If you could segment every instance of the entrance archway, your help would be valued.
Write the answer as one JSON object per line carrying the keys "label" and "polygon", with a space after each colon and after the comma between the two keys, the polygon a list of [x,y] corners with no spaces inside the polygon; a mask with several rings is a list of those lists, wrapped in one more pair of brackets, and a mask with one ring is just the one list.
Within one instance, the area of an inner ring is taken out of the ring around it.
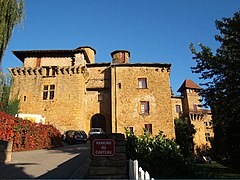
{"label": "entrance archway", "polygon": [[106,133],[106,117],[105,119],[104,115],[100,114],[96,114],[92,116],[91,121],[91,128],[102,128]]}

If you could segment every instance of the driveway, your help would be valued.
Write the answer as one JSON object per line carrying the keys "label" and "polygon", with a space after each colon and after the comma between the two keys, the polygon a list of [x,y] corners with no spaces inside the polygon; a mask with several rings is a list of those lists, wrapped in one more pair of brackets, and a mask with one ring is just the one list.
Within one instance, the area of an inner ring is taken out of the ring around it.
{"label": "driveway", "polygon": [[[12,178],[16,179],[31,178],[44,178],[42,179],[59,178],[63,179],[70,178],[80,178],[86,174],[87,168],[86,163],[89,159],[91,155],[90,154],[90,147],[89,143],[85,143],[87,144],[83,144],[69,145],[65,144],[63,148],[49,149],[51,150],[46,149],[30,151],[13,152],[12,157],[12,162],[8,164],[0,164],[0,179],[5,179]],[[81,173],[81,175],[78,174]]]}

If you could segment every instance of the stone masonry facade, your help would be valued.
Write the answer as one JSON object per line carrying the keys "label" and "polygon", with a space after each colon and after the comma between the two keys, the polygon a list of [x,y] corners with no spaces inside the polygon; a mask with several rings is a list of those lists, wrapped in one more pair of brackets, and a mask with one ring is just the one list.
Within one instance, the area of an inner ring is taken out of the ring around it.
{"label": "stone masonry facade", "polygon": [[46,123],[52,124],[62,132],[71,129],[80,129],[87,132],[93,127],[101,127],[108,133],[125,133],[125,127],[137,134],[142,134],[144,127],[150,134],[156,134],[162,130],[168,137],[173,138],[175,137],[172,111],[170,85],[170,64],[156,63],[129,63],[130,52],[123,50],[115,51],[111,53],[112,59],[112,63],[95,63],[94,56],[96,52],[92,47],[85,46],[70,50],[41,50],[19,51],[13,51],[13,54],[23,62],[23,67],[8,68],[13,78],[10,97],[20,99],[19,113],[30,114],[42,114],[46,119]]}
{"label": "stone masonry facade", "polygon": [[[170,79],[170,72],[171,64],[161,63],[129,63],[130,52],[125,50],[119,50],[111,52],[112,62],[102,63],[95,63],[95,58],[96,50],[88,46],[84,46],[71,50],[43,50],[13,51],[13,54],[23,63],[23,67],[8,68],[13,78],[11,89],[10,98],[12,99],[16,98],[20,100],[19,113],[30,114],[40,114],[46,118],[46,123],[52,124],[62,132],[72,129],[88,131],[93,127],[101,127],[106,133],[125,133],[126,128],[136,133],[137,135],[142,134],[144,129],[153,135],[157,134],[161,131],[170,138],[175,138],[174,123],[174,119],[186,115],[190,117],[191,123],[195,124],[201,133],[195,136],[197,144],[206,144],[206,125],[205,121],[201,119],[201,124],[197,123],[200,117],[208,118],[207,123],[210,125],[211,116],[206,115],[210,113],[202,113],[202,116],[194,115],[191,110],[189,103],[199,105],[199,97],[197,93],[183,93],[190,90],[187,86],[181,89],[181,96],[171,96]],[[195,92],[196,88],[190,88],[191,92]]]}

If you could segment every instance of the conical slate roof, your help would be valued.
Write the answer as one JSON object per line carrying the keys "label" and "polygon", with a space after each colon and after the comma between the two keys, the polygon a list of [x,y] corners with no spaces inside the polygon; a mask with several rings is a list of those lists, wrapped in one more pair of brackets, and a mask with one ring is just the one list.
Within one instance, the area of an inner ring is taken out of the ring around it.
{"label": "conical slate roof", "polygon": [[185,80],[181,86],[177,91],[177,92],[181,92],[186,89],[196,89],[200,90],[201,88],[191,80]]}

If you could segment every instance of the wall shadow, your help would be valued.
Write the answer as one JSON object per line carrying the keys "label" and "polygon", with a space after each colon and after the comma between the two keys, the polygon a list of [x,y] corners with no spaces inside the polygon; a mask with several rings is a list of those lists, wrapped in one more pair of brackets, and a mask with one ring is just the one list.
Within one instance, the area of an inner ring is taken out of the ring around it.
{"label": "wall shadow", "polygon": [[106,133],[112,133],[111,112],[112,114],[111,107],[111,68],[109,67],[102,71],[103,75],[104,74],[103,78],[104,76],[103,82],[104,80],[104,87],[99,93],[102,98],[99,102],[100,108],[100,114],[102,114],[105,118],[106,119],[105,124],[106,127],[105,130]]}
{"label": "wall shadow", "polygon": [[34,178],[34,177],[27,174],[22,170],[25,168],[21,167],[17,167],[18,164],[5,164],[1,163],[0,166],[0,179],[30,179]]}

